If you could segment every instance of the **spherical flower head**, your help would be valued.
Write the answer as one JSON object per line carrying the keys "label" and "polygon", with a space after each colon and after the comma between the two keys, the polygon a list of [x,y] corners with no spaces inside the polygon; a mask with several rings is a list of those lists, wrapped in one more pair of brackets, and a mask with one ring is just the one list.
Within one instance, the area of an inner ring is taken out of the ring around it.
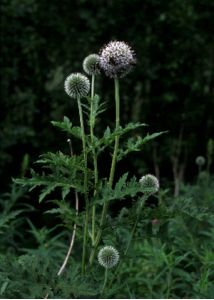
{"label": "spherical flower head", "polygon": [[99,62],[99,55],[95,54],[91,54],[89,55],[84,59],[83,64],[83,68],[85,72],[89,75],[96,75],[100,73]]}
{"label": "spherical flower head", "polygon": [[142,191],[146,194],[148,194],[148,195],[156,193],[159,189],[159,182],[157,178],[154,175],[148,174],[144,176],[139,180],[141,181],[139,181],[142,187]]}
{"label": "spherical flower head", "polygon": [[105,268],[109,269],[117,265],[119,260],[119,254],[117,250],[114,247],[110,246],[105,246],[99,251],[98,256],[98,260],[99,264]]}
{"label": "spherical flower head", "polygon": [[79,98],[86,97],[89,92],[90,88],[90,82],[86,76],[80,73],[73,73],[67,77],[64,84],[65,91],[70,97],[75,98]]}
{"label": "spherical flower head", "polygon": [[206,161],[204,157],[202,156],[198,156],[196,159],[196,164],[199,166],[203,166],[204,165]]}
{"label": "spherical flower head", "polygon": [[129,73],[132,69],[136,63],[135,54],[133,50],[131,49],[129,45],[122,41],[112,41],[102,48],[100,52],[100,67],[108,77],[113,78],[119,78],[123,77]]}

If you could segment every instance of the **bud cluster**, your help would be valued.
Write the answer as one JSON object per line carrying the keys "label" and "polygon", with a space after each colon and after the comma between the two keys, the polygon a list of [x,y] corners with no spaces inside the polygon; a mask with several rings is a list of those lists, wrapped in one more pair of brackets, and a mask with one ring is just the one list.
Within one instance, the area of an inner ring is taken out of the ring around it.
{"label": "bud cluster", "polygon": [[154,175],[148,174],[144,176],[139,180],[139,181],[142,187],[142,192],[148,195],[150,195],[156,193],[159,189],[159,182],[157,178]]}
{"label": "bud cluster", "polygon": [[65,81],[64,87],[66,92],[69,96],[73,98],[77,98],[79,97],[81,98],[87,96],[88,92],[89,94],[90,87],[90,83],[87,77],[84,75],[80,73],[73,73],[67,77]]}
{"label": "bud cluster", "polygon": [[113,267],[117,265],[119,260],[119,254],[117,250],[114,247],[110,246],[105,246],[99,251],[98,256],[98,261],[101,266],[108,269]]}

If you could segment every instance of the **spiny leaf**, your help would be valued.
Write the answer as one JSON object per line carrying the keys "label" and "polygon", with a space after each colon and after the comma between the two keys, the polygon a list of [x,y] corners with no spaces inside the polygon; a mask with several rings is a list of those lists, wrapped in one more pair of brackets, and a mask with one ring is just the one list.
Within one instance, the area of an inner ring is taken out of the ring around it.
{"label": "spiny leaf", "polygon": [[75,181],[72,182],[70,179],[63,176],[57,176],[56,174],[46,175],[44,174],[40,175],[32,171],[32,177],[30,178],[26,178],[16,179],[15,182],[23,186],[27,186],[29,189],[29,191],[31,191],[37,187],[42,186],[44,186],[44,188],[41,195],[40,194],[39,200],[40,202],[51,192],[56,188],[58,187],[63,189],[63,190],[72,188],[75,189],[80,192],[84,189],[83,188],[79,182]]}
{"label": "spiny leaf", "polygon": [[60,128],[64,131],[70,133],[71,133],[72,125],[72,124],[69,118],[65,116],[64,115],[63,121],[51,121],[52,125],[56,127]]}
{"label": "spiny leaf", "polygon": [[141,151],[142,146],[147,142],[167,132],[168,131],[164,131],[162,132],[154,133],[150,135],[151,134],[147,134],[147,136],[143,138],[139,136],[138,136],[136,140],[136,137],[132,137],[128,139],[128,140],[123,148],[119,150],[118,156],[117,160],[120,161],[120,160],[131,152],[136,152]]}
{"label": "spiny leaf", "polygon": [[74,222],[79,225],[82,226],[82,220],[83,214],[82,216],[80,212],[77,216],[76,211],[68,202],[61,200],[55,200],[51,201],[51,202],[58,206],[55,208],[53,208],[45,212],[45,213],[50,214],[55,214],[59,216],[63,222],[66,227],[70,229]]}
{"label": "spiny leaf", "polygon": [[51,121],[52,125],[61,129],[69,134],[73,135],[74,136],[79,139],[83,138],[82,137],[82,131],[80,127],[78,126],[72,126],[72,124],[68,117],[64,116],[64,117],[63,121]]}
{"label": "spiny leaf", "polygon": [[68,173],[74,172],[74,170],[79,170],[84,171],[84,166],[83,155],[77,155],[69,156],[71,155],[66,155],[59,151],[60,152],[55,153],[49,152],[40,156],[40,159],[36,161],[37,163],[45,165],[47,168],[52,169],[55,173],[57,169],[58,170],[64,172],[65,174]]}
{"label": "spiny leaf", "polygon": [[138,180],[134,177],[129,181],[127,181],[128,173],[125,173],[119,180],[116,184],[114,189],[110,188],[108,183],[101,184],[99,188],[100,190],[100,195],[99,192],[95,199],[91,200],[95,203],[102,204],[106,202],[112,201],[117,199],[122,200],[126,197],[129,196],[134,197],[137,193],[142,192],[142,188],[141,185]]}
{"label": "spiny leaf", "polygon": [[55,190],[55,189],[58,185],[58,183],[56,183],[52,182],[54,183],[50,184],[44,188],[43,189],[39,197],[39,203],[43,201],[41,200],[45,200],[43,199],[53,191]]}
{"label": "spiny leaf", "polygon": [[63,187],[62,190],[62,195],[63,201],[69,193],[70,192],[70,188],[68,187]]}
{"label": "spiny leaf", "polygon": [[124,186],[126,183],[128,175],[128,172],[124,174],[123,173],[122,178],[121,176],[118,182],[117,182],[115,186],[115,190],[121,190]]}
{"label": "spiny leaf", "polygon": [[154,139],[159,136],[163,134],[169,132],[167,131],[161,131],[163,132],[159,132],[151,134],[147,134],[147,136],[143,139],[144,143],[145,143],[150,140]]}
{"label": "spiny leaf", "polygon": [[8,213],[4,215],[4,214],[1,215],[0,220],[0,234],[4,232],[6,228],[8,228],[10,226],[10,222],[16,219],[17,216],[21,214],[24,210],[14,210],[16,211],[8,212]]}
{"label": "spiny leaf", "polygon": [[146,124],[140,123],[135,123],[129,122],[124,128],[120,126],[119,129],[115,130],[112,133],[109,127],[107,127],[102,138],[99,140],[96,141],[98,142],[94,145],[99,149],[99,152],[103,151],[107,146],[112,145],[110,144],[114,142],[116,136],[122,137],[124,135],[130,131],[141,127],[143,126],[147,126]]}

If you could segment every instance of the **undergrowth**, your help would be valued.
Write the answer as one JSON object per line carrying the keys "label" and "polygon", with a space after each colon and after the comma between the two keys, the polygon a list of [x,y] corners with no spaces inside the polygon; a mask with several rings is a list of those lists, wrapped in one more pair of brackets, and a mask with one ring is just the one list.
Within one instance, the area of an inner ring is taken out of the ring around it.
{"label": "undergrowth", "polygon": [[[183,187],[179,197],[172,197],[170,190],[160,187],[159,179],[150,174],[142,174],[141,179],[126,172],[116,178],[118,163],[129,154],[142,151],[144,145],[166,132],[145,133],[146,123],[131,123],[120,125],[121,98],[120,80],[131,71],[137,62],[134,52],[125,42],[113,41],[102,48],[99,55],[91,54],[83,61],[83,69],[89,75],[91,80],[81,73],[73,73],[65,79],[65,92],[77,102],[80,124],[76,126],[67,116],[61,121],[53,121],[52,125],[65,133],[68,145],[68,152],[49,152],[40,156],[31,172],[31,176],[23,176],[13,181],[11,192],[2,196],[0,202],[2,209],[0,221],[1,249],[0,262],[0,296],[6,298],[189,298],[212,297],[214,293],[213,251],[214,245],[214,182],[209,173],[200,170],[196,185]],[[108,106],[95,92],[96,80],[101,71],[114,80],[115,106],[115,128],[107,127],[100,136],[96,132],[96,121]],[[56,223],[52,227],[45,224],[34,224],[30,217],[34,209],[30,201],[26,202],[25,195],[35,195],[26,191],[39,192],[38,203],[48,203],[43,212]],[[103,152],[109,155],[111,162],[109,166],[103,160]],[[101,168],[106,168],[108,176],[102,177]],[[115,204],[119,204],[116,210],[111,209]],[[82,151],[78,151],[81,144]]]}

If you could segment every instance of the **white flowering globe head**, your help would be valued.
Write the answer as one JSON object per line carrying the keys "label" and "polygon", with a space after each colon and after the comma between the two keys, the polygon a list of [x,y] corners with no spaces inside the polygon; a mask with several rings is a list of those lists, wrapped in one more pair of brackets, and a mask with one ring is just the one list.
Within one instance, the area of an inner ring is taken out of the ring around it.
{"label": "white flowering globe head", "polygon": [[108,77],[113,78],[119,78],[123,77],[129,73],[135,65],[136,63],[135,53],[134,52],[129,45],[122,41],[112,41],[106,45],[101,49],[100,54],[100,67]]}
{"label": "white flowering globe head", "polygon": [[98,261],[100,265],[107,269],[109,269],[117,265],[119,260],[119,253],[114,247],[110,246],[105,246],[99,251],[98,256]]}
{"label": "white flowering globe head", "polygon": [[203,166],[205,164],[206,160],[203,156],[198,156],[196,159],[196,164],[199,166]]}
{"label": "white flowering globe head", "polygon": [[95,54],[91,54],[89,55],[84,59],[83,64],[83,70],[89,75],[96,75],[100,73],[99,62],[99,55]]}
{"label": "white flowering globe head", "polygon": [[157,178],[154,175],[148,174],[144,176],[139,180],[139,181],[141,185],[143,193],[148,194],[148,195],[153,194],[157,192],[158,192],[160,185],[159,187],[159,182]]}
{"label": "white flowering globe head", "polygon": [[64,84],[65,91],[70,97],[75,98],[79,98],[86,97],[89,92],[90,88],[90,82],[86,76],[80,73],[73,73],[67,77]]}

